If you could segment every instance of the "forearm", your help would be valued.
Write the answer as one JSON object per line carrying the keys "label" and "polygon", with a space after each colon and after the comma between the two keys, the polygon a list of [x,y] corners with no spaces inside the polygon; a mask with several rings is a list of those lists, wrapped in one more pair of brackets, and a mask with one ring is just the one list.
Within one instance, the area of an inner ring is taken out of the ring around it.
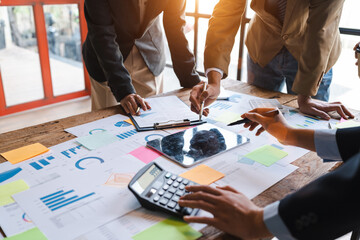
{"label": "forearm", "polygon": [[286,145],[290,145],[299,147],[307,149],[311,151],[316,151],[314,138],[314,134],[315,130],[311,129],[302,129],[290,128],[289,127],[287,136],[284,142],[282,142]]}

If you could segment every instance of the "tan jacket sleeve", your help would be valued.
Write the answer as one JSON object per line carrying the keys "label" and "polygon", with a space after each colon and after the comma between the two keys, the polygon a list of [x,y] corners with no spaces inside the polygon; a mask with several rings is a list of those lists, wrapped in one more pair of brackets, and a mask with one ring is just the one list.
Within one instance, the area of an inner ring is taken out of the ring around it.
{"label": "tan jacket sleeve", "polygon": [[303,48],[298,64],[298,71],[292,89],[296,93],[309,96],[315,96],[324,74],[327,69],[329,59],[334,47],[336,47],[335,42],[337,42],[339,37],[338,29],[344,0],[310,0],[309,13],[305,34]]}
{"label": "tan jacket sleeve", "polygon": [[240,25],[241,17],[244,11],[245,5],[245,0],[221,0],[215,7],[212,16],[209,21],[209,26],[207,34],[205,47],[204,58],[204,62],[205,70],[209,68],[216,68],[221,69],[224,73],[222,78],[226,78],[228,74],[228,68],[230,61],[230,54],[234,44],[235,37]]}

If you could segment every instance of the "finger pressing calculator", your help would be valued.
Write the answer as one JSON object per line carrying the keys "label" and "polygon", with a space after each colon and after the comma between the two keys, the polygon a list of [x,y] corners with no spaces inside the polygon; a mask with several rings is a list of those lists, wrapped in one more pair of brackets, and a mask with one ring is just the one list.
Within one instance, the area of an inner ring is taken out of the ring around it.
{"label": "finger pressing calculator", "polygon": [[174,216],[181,217],[185,215],[196,215],[200,209],[194,209],[186,207],[179,207],[178,201],[180,197],[188,193],[185,189],[185,186],[190,185],[199,185],[189,180],[181,177],[175,174],[166,171],[154,162],[152,162],[143,167],[133,178],[129,183],[128,187],[138,200],[143,207],[152,210],[156,210],[168,213]]}

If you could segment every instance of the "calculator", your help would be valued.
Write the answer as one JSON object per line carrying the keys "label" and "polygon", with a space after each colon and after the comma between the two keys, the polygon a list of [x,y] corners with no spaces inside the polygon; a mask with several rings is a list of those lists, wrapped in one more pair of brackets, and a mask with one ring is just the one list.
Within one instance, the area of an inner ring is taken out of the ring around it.
{"label": "calculator", "polygon": [[152,162],[143,167],[132,179],[129,184],[128,187],[138,200],[143,207],[152,210],[162,211],[174,216],[182,218],[185,215],[189,215],[193,216],[197,214],[199,210],[186,207],[179,207],[178,201],[180,197],[188,193],[185,189],[185,186],[190,185],[198,185],[198,184],[167,171],[162,168],[156,163]]}

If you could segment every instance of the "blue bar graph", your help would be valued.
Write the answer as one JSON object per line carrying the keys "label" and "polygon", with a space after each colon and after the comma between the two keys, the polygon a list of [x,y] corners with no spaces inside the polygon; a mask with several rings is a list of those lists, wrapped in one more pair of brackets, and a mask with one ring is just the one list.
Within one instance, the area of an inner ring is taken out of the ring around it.
{"label": "blue bar graph", "polygon": [[228,109],[232,107],[232,105],[226,103],[220,102],[216,102],[210,106],[208,107],[211,108],[218,108],[220,110],[224,110]]}
{"label": "blue bar graph", "polygon": [[39,170],[43,168],[44,167],[40,166],[37,162],[33,162],[28,165],[31,165],[34,169]]}
{"label": "blue bar graph", "polygon": [[44,159],[40,159],[39,162],[40,163],[45,166],[51,164],[49,162]]}
{"label": "blue bar graph", "polygon": [[52,156],[50,156],[46,158],[48,159],[46,160],[51,160],[56,159]]}
{"label": "blue bar graph", "polygon": [[136,129],[134,129],[132,130],[118,134],[117,137],[121,139],[125,139],[130,137],[136,134],[137,134],[137,133]]}
{"label": "blue bar graph", "polygon": [[40,198],[40,200],[46,205],[49,210],[54,211],[86,198],[91,196],[95,194],[95,192],[90,193],[83,196],[80,196],[76,195],[74,190],[65,191],[61,190],[45,196]]}
{"label": "blue bar graph", "polygon": [[75,155],[77,154],[77,150],[78,150],[83,146],[81,145],[74,147],[61,152],[61,154],[62,154],[68,158],[71,158],[73,153]]}

